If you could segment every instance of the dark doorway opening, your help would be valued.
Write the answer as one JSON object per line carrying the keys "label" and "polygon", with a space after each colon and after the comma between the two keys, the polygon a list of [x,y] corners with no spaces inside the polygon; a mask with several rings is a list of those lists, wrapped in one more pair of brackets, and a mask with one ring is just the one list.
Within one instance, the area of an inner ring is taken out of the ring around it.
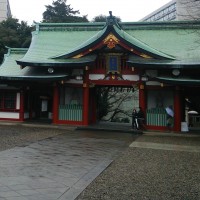
{"label": "dark doorway opening", "polygon": [[31,100],[32,104],[31,105],[32,115],[32,119],[44,122],[51,122],[52,120],[52,113],[53,93],[52,89],[48,87],[48,88],[45,87],[40,89],[35,89],[32,91]]}

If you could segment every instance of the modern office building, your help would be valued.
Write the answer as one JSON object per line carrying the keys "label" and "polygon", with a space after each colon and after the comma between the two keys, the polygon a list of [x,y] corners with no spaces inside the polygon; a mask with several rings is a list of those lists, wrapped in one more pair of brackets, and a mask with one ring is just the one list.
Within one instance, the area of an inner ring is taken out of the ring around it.
{"label": "modern office building", "polygon": [[164,5],[158,9],[146,16],[142,19],[139,21],[145,21],[149,22],[154,21],[172,21],[176,19],[177,17],[177,11],[176,7],[177,5],[177,1],[175,0],[173,0],[168,3]]}
{"label": "modern office building", "polygon": [[198,19],[200,15],[198,11],[199,11],[200,7],[200,1],[194,0],[173,0],[168,3],[164,5],[158,9],[146,16],[142,19],[139,21],[145,21],[149,22],[154,21],[171,21],[175,20],[179,21],[188,20],[193,20]]}
{"label": "modern office building", "polygon": [[0,0],[0,22],[8,18],[9,17],[11,17],[11,11],[10,7],[9,0]]}

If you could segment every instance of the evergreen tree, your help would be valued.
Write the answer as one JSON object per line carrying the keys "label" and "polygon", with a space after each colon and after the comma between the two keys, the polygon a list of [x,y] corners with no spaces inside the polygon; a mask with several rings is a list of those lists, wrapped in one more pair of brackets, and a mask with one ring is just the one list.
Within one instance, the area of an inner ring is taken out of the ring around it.
{"label": "evergreen tree", "polygon": [[68,0],[56,0],[58,1],[53,1],[52,5],[46,5],[46,10],[43,14],[43,22],[50,23],[59,23],[82,22],[88,22],[87,16],[83,16],[81,17],[76,15],[81,13],[78,11],[80,10],[73,10],[73,8],[71,8],[71,5],[67,5],[66,2]]}
{"label": "evergreen tree", "polygon": [[7,49],[5,48],[6,46],[14,48],[25,48],[29,47],[31,40],[31,34],[33,27],[29,27],[26,22],[22,21],[20,24],[18,21],[18,19],[14,18],[8,18],[8,19],[1,22],[0,25],[0,64],[2,61],[5,53],[6,53]]}
{"label": "evergreen tree", "polygon": [[[105,15],[97,15],[99,16],[95,16],[92,21],[95,22],[106,22],[107,18],[107,16]],[[122,22],[121,21],[120,17],[115,17],[118,22]]]}

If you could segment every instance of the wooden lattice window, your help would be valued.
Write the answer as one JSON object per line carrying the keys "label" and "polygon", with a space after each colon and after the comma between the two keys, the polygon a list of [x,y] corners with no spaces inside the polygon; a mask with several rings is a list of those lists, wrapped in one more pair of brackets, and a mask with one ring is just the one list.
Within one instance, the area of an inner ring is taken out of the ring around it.
{"label": "wooden lattice window", "polygon": [[5,92],[0,92],[0,109],[3,110],[15,110],[16,108],[16,94],[15,92],[7,91],[3,91]]}
{"label": "wooden lattice window", "polygon": [[96,63],[96,69],[99,70],[105,70],[106,68],[106,63],[105,56],[99,55],[97,60]]}
{"label": "wooden lattice window", "polygon": [[127,57],[126,56],[122,56],[121,59],[121,70],[129,70],[130,69],[127,64]]}

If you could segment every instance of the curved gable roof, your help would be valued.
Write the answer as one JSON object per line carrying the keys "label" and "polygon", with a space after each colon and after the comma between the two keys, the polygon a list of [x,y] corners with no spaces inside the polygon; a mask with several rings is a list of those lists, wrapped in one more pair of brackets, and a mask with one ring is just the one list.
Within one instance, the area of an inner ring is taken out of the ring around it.
{"label": "curved gable roof", "polygon": [[55,56],[51,58],[57,59],[64,58],[77,57],[75,56],[80,57],[85,54],[84,53],[82,53],[87,51],[86,55],[88,53],[95,48],[97,48],[94,46],[102,46],[107,44],[102,43],[101,45],[97,45],[103,41],[111,34],[119,41],[119,45],[123,44],[127,45],[131,50],[132,48],[133,53],[138,52],[139,55],[143,55],[147,57],[150,57],[162,59],[174,59],[174,57],[166,54],[154,48],[153,48],[141,41],[125,32],[125,31],[121,29],[120,25],[115,21],[117,20],[113,20],[113,23],[109,23],[107,22],[106,26],[100,31],[88,40],[83,43],[70,51],[61,55]]}
{"label": "curved gable roof", "polygon": [[[91,53],[95,48],[99,48],[105,45],[104,40],[111,34],[117,39],[118,43],[129,51],[131,56],[129,62],[133,64],[139,62],[142,64],[147,64],[150,62],[151,65],[162,63],[164,66],[165,62],[169,65],[167,66],[176,65],[183,65],[181,64],[189,65],[193,64],[196,65],[200,63],[200,45],[196,44],[199,39],[200,22],[193,23],[189,22],[166,22],[148,23],[144,22],[126,23],[106,22],[108,23],[79,23],[73,24],[69,23],[57,24],[48,24],[42,23],[36,25],[36,30],[33,34],[31,45],[24,57],[16,62],[23,66],[74,66],[86,65],[94,62],[96,57]],[[134,54],[139,55],[139,58],[131,58]],[[150,59],[142,59],[146,57]]]}
{"label": "curved gable roof", "polygon": [[63,59],[60,61],[51,58],[57,55],[60,55],[67,51],[70,51],[78,46],[85,41],[94,36],[97,32],[101,30],[105,23],[98,23],[94,24],[84,23],[69,24],[65,23],[58,23],[54,24],[42,23],[40,24],[36,24],[36,30],[32,34],[32,41],[30,46],[27,52],[23,58],[18,60],[17,63],[23,66],[41,66],[58,65],[63,66],[61,65],[65,65],[69,62],[67,60],[65,64],[65,62]]}
{"label": "curved gable roof", "polygon": [[151,57],[163,59],[174,59],[174,57],[165,53],[162,52],[144,43],[144,42],[129,34],[125,31],[122,29],[120,29],[116,26],[112,27],[114,28],[115,32],[118,36],[120,38],[128,45],[141,52],[151,56]]}

